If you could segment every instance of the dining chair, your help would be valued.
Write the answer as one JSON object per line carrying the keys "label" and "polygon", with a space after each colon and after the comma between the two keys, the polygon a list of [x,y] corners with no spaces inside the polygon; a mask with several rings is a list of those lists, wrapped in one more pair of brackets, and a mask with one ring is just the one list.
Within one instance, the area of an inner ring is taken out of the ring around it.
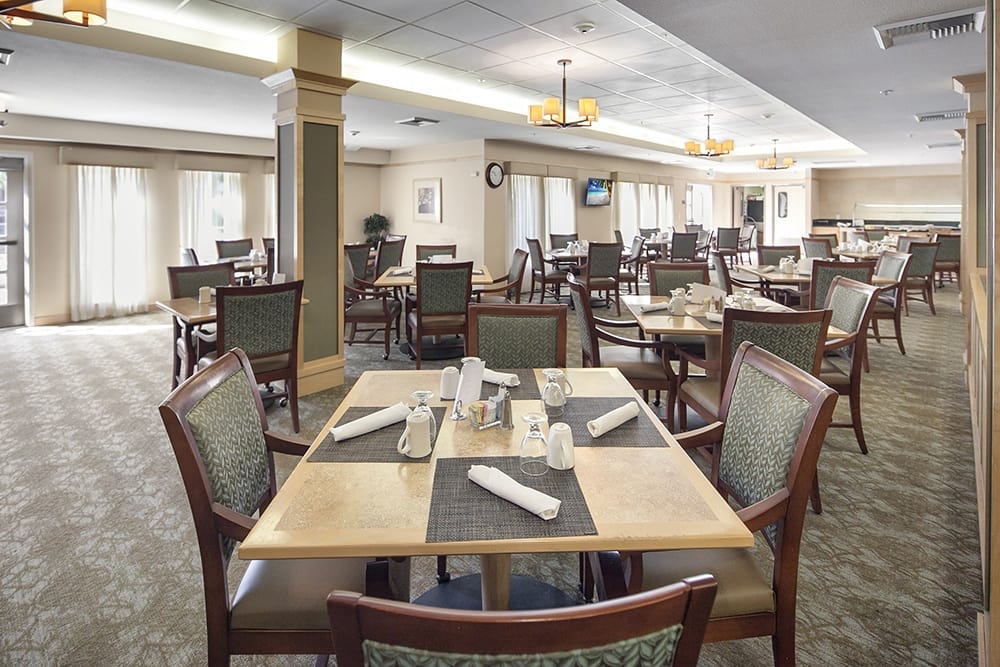
{"label": "dining chair", "polygon": [[[352,280],[370,281],[375,278],[370,276],[369,260],[371,253],[371,247],[366,241],[347,243],[344,244],[344,254],[346,259],[351,265],[351,274]],[[349,284],[356,287],[356,283]]]}
{"label": "dining chair", "polygon": [[[823,353],[823,346],[831,314],[829,310],[783,311],[777,312],[726,308],[723,313],[720,359],[699,358],[679,350],[680,361],[677,383],[678,428],[681,432],[687,429],[687,409],[688,405],[706,421],[711,422],[718,418],[723,388],[726,384],[737,349],[742,342],[748,341],[815,375],[820,371]],[[689,371],[691,364],[704,369],[709,373],[704,376],[691,376]],[[710,453],[717,457],[718,451]]]}
{"label": "dining chair", "polygon": [[215,240],[218,258],[223,259],[237,257],[245,257],[249,255],[253,248],[253,243],[251,238],[242,238],[244,239],[220,240]]}
{"label": "dining chair", "polygon": [[401,266],[404,247],[405,245],[405,237],[401,238],[390,239],[387,237],[379,242],[376,249],[375,265],[372,278],[374,280],[381,276],[386,270],[392,267]]}
{"label": "dining chair", "polygon": [[836,276],[843,276],[862,283],[871,283],[876,261],[850,261],[844,262],[831,259],[818,259],[812,263],[812,268],[808,302],[808,308],[813,309],[823,308],[827,300],[827,294]]}
{"label": "dining chair", "polygon": [[418,244],[415,246],[416,258],[417,261],[428,261],[431,257],[444,255],[455,259],[457,250],[457,244],[442,244],[436,245]]}
{"label": "dining chair", "polygon": [[737,256],[739,249],[739,239],[741,230],[738,228],[720,228],[716,230],[715,249],[731,266],[735,265]]}
{"label": "dining chair", "polygon": [[672,236],[669,256],[671,262],[686,261],[695,261],[697,249],[698,236],[698,232],[675,232]]}
{"label": "dining chair", "polygon": [[866,236],[868,241],[873,242],[882,240],[886,236],[888,232],[885,228],[866,229]]}
{"label": "dining chair", "polygon": [[266,267],[265,280],[269,283],[273,281],[273,277],[276,270],[276,239],[273,237],[262,237],[262,246],[264,250],[267,264]]}
{"label": "dining chair", "polygon": [[545,665],[553,667],[588,665],[654,665],[666,667],[694,667],[698,660],[708,616],[714,600],[716,584],[711,576],[695,576],[640,594],[609,601],[575,607],[521,611],[469,611],[428,607],[364,596],[353,592],[334,591],[328,598],[328,611],[339,667],[370,667],[377,665]]}
{"label": "dining chair", "polygon": [[837,244],[831,244],[829,237],[805,236],[802,239],[802,245],[805,257],[810,258],[819,258],[826,259],[833,258],[833,247]]}
{"label": "dining chair", "polygon": [[467,330],[467,309],[471,296],[472,261],[441,264],[419,263],[416,267],[416,298],[413,307],[406,315],[406,330],[411,359],[416,360],[416,370],[421,368],[424,336],[441,336],[452,335],[460,337],[453,346],[464,348]]}
{"label": "dining chair", "polygon": [[[217,322],[216,350],[201,357],[198,362],[199,370],[205,368],[232,348],[239,347],[247,355],[257,381],[268,386],[268,400],[280,400],[281,404],[289,403],[294,433],[299,431],[298,394],[297,388],[300,314],[302,297],[303,281],[299,280],[279,284],[243,287],[219,287],[216,298]],[[271,383],[281,380],[284,385],[283,391],[275,391]]]}
{"label": "dining chair", "polygon": [[735,294],[735,289],[751,289],[761,291],[761,286],[760,279],[750,274],[738,272],[734,275],[731,271],[728,263],[717,251],[710,253],[710,261],[715,270],[718,287],[730,295]]}
{"label": "dining chair", "polygon": [[[797,263],[801,257],[800,247],[796,245],[757,245],[757,265],[762,266],[778,266],[782,258],[793,257]],[[808,289],[801,289],[795,285],[772,284],[762,291],[765,297],[787,304],[799,303],[801,299],[808,296]]]}
{"label": "dining chair", "polygon": [[631,247],[628,255],[623,255],[620,263],[618,279],[620,283],[624,283],[627,285],[629,294],[632,294],[633,284],[637,295],[639,292],[639,282],[641,270],[645,260],[644,250],[645,238],[641,236],[635,236],[632,241]]}
{"label": "dining chair", "polygon": [[708,264],[703,262],[651,262],[649,266],[649,292],[651,296],[670,296],[671,290],[681,288],[687,291],[689,284],[696,283],[710,285],[710,277]]}
{"label": "dining chair", "polygon": [[685,233],[697,233],[703,231],[703,224],[696,224],[688,223],[684,225]]}
{"label": "dining chair", "polygon": [[468,307],[468,333],[466,351],[468,355],[480,357],[491,368],[509,369],[526,368],[566,367],[567,327],[567,306],[563,304],[492,304],[470,303]]}
{"label": "dining chair", "polygon": [[[400,337],[400,320],[402,309],[401,303],[394,295],[392,290],[375,288],[365,289],[354,279],[352,262],[348,259],[344,264],[344,313],[345,335],[344,342],[349,346],[355,344],[380,344],[384,346],[383,360],[388,360],[390,353],[390,340],[398,344]],[[359,325],[377,325],[373,328],[359,328]],[[382,340],[374,339],[378,332],[382,332]],[[395,323],[395,339],[391,335],[391,330]],[[365,334],[360,339],[358,334]]]}
{"label": "dining chair", "polygon": [[528,257],[528,252],[518,248],[514,250],[508,271],[505,275],[495,278],[489,286],[474,287],[473,295],[477,303],[520,303],[523,286],[523,279]]}
{"label": "dining chair", "polygon": [[[215,287],[234,284],[235,280],[234,265],[225,263],[203,265],[167,267],[170,299],[183,298],[198,299],[200,286]],[[215,326],[199,326],[196,330],[200,335],[190,332],[191,340],[185,340],[189,333],[177,318],[173,318],[174,348],[173,371],[171,388],[174,388],[187,377],[189,366],[193,368],[195,360],[215,347]],[[192,350],[193,358],[188,361],[189,350]]]}
{"label": "dining chair", "polygon": [[613,234],[615,242],[624,247],[624,243],[622,234],[619,229],[614,229]]}
{"label": "dining chair", "polygon": [[752,252],[754,240],[756,233],[756,226],[753,224],[745,224],[740,229],[738,245],[737,258],[737,263],[744,263],[744,255],[746,264],[752,264]]}
{"label": "dining chair", "polygon": [[195,249],[191,247],[180,247],[180,264],[183,266],[196,266],[200,263]]}
{"label": "dining chair", "polygon": [[961,267],[961,236],[956,234],[937,234],[932,237],[932,242],[937,242],[939,246],[934,265],[934,269],[938,287],[943,287],[945,276],[951,282],[959,282]]}
{"label": "dining chair", "polygon": [[709,253],[713,244],[716,232],[713,230],[702,230],[697,232],[696,245],[696,249],[694,259],[696,261],[707,261]]}
{"label": "dining chair", "polygon": [[721,494],[740,507],[739,515],[748,529],[758,534],[770,551],[769,572],[761,570],[751,548],[690,549],[655,552],[602,552],[589,555],[600,599],[613,599],[653,589],[692,574],[708,572],[717,579],[718,589],[706,631],[706,643],[770,635],[775,665],[795,665],[797,587],[800,549],[806,506],[822,445],[838,394],[807,372],[765,350],[744,341],[733,357],[733,371],[727,378],[717,421],[706,428],[674,436],[686,450],[718,442],[721,455],[713,480]]}
{"label": "dining chair", "polygon": [[[527,242],[532,266],[532,276],[531,289],[528,301],[532,302],[537,284],[539,287],[540,304],[548,292],[557,302],[560,297],[560,288],[566,282],[568,271],[559,267],[555,261],[546,260],[539,239],[527,238]],[[552,285],[548,289],[547,285]]]}
{"label": "dining chair", "polygon": [[[875,275],[894,280],[894,285],[882,289],[874,307],[871,324],[873,336],[877,342],[881,343],[882,339],[895,339],[901,355],[906,355],[902,334],[901,319],[905,300],[900,286],[905,285],[912,255],[905,253],[888,251],[882,254],[876,266]],[[879,320],[887,320],[892,321],[894,335],[888,336],[880,332],[879,325]]]}
{"label": "dining chair", "polygon": [[242,578],[231,593],[228,572],[236,544],[244,539],[257,520],[257,513],[266,508],[277,491],[274,452],[302,457],[309,445],[270,431],[251,365],[244,351],[237,349],[222,354],[215,362],[180,385],[158,406],[160,415],[175,455],[192,513],[199,548],[204,588],[208,654],[206,663],[214,667],[228,665],[232,654],[332,654],[334,649],[325,602],[328,592],[335,589],[366,591],[366,562],[359,558],[291,560],[251,560]]}
{"label": "dining chair", "polygon": [[579,237],[578,233],[549,233],[550,245],[550,250],[566,249],[567,243],[578,241]]}
{"label": "dining chair", "polygon": [[617,315],[621,315],[620,285],[619,276],[619,266],[622,248],[617,243],[599,243],[591,242],[588,247],[588,256],[586,265],[582,269],[582,281],[590,292],[603,292],[605,296],[605,307],[610,308],[613,291]]}
{"label": "dining chair", "polygon": [[928,305],[932,315],[937,315],[933,301],[934,285],[934,266],[939,246],[939,243],[923,242],[914,242],[909,244],[908,250],[899,250],[903,252],[909,252],[912,256],[904,288],[904,309],[907,316],[909,315],[909,301],[923,301]]}

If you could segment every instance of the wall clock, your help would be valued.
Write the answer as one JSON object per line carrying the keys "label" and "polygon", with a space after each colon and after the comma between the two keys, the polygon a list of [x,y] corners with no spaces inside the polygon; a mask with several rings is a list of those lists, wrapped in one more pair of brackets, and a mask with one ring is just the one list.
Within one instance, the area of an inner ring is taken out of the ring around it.
{"label": "wall clock", "polygon": [[485,174],[487,184],[492,188],[497,188],[502,184],[505,175],[502,165],[496,162],[492,162],[487,166]]}

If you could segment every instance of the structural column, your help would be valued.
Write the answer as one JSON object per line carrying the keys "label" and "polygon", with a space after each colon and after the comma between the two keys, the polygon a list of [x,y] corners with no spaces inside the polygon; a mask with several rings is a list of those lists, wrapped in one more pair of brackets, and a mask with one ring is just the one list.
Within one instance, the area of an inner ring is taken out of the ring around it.
{"label": "structural column", "polygon": [[342,384],[344,380],[342,263],[343,251],[343,134],[345,117],[342,113],[342,97],[354,82],[340,77],[342,45],[339,40],[297,29],[279,40],[278,72],[262,80],[277,96],[276,126],[277,212],[277,271],[285,273],[289,280],[304,279],[304,294],[309,303],[303,307],[298,361],[300,394],[308,394]]}

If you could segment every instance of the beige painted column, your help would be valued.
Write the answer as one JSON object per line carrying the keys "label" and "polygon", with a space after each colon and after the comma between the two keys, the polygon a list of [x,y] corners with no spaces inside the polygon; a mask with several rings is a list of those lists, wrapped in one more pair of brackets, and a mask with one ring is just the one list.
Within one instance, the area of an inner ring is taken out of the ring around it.
{"label": "beige painted column", "polygon": [[303,279],[307,305],[303,307],[298,366],[299,393],[304,395],[342,384],[344,380],[342,260],[343,254],[343,134],[345,117],[342,113],[342,97],[354,82],[340,77],[342,45],[339,40],[298,29],[281,38],[278,47],[278,72],[262,80],[277,96],[276,127],[277,209],[277,270],[286,274],[289,280]]}

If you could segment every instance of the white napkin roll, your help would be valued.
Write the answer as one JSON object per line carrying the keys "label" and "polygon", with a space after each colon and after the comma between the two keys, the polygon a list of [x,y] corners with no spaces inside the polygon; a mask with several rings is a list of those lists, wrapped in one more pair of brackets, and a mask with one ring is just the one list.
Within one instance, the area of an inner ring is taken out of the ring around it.
{"label": "white napkin roll", "polygon": [[396,269],[392,270],[390,275],[395,276],[403,276],[412,275],[413,271],[412,267],[403,267]]}
{"label": "white napkin roll", "polygon": [[412,410],[404,403],[400,402],[395,405],[383,409],[350,422],[331,428],[334,440],[338,442],[369,433],[393,424],[406,420]]}
{"label": "white napkin roll", "polygon": [[716,323],[722,323],[724,318],[723,317],[723,313],[721,313],[710,311],[705,311],[705,317],[708,321]]}
{"label": "white napkin roll", "polygon": [[509,387],[518,386],[520,385],[519,377],[513,373],[503,373],[492,370],[485,367],[483,375],[483,381],[496,385],[505,384]]}
{"label": "white napkin roll", "polygon": [[561,500],[519,483],[506,474],[494,467],[479,465],[471,465],[467,478],[496,495],[521,507],[545,520],[550,520],[556,517],[561,504]]}
{"label": "white napkin roll", "polygon": [[762,309],[765,312],[792,312],[794,309],[778,304],[780,305],[771,305],[767,306]]}
{"label": "white napkin roll", "polygon": [[592,436],[596,438],[614,429],[628,421],[638,416],[640,412],[638,404],[632,401],[601,416],[596,419],[587,422],[587,427]]}
{"label": "white napkin roll", "polygon": [[482,269],[472,269],[472,274],[475,275],[482,275],[484,274],[484,270]]}
{"label": "white napkin roll", "polygon": [[694,303],[702,303],[707,298],[725,298],[727,292],[709,285],[705,285],[700,283],[691,283],[691,301]]}
{"label": "white napkin roll", "polygon": [[640,307],[640,311],[644,313],[664,310],[668,310],[670,307],[669,301],[662,301],[664,302],[659,302],[647,304],[642,304]]}

